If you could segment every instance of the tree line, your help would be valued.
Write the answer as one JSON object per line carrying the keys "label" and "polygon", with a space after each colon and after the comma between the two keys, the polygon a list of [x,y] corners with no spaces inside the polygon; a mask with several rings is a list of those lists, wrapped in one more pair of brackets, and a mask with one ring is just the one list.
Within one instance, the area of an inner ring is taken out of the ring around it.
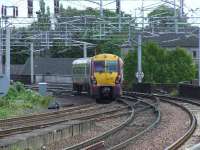
{"label": "tree line", "polygon": [[[186,81],[194,79],[196,75],[197,68],[193,60],[191,55],[187,52],[187,50],[183,48],[177,47],[173,49],[168,49],[160,47],[159,45],[153,42],[148,42],[142,45],[142,69],[144,73],[144,77],[143,81],[147,83],[177,83],[181,81]],[[137,71],[137,50],[133,50],[135,51],[129,51],[124,60],[124,75],[125,83],[129,84],[130,87],[132,84],[137,82],[135,75]]]}
{"label": "tree line", "polygon": [[[176,83],[180,81],[189,80],[195,78],[196,71],[196,67],[193,62],[192,57],[183,48],[167,49],[159,47],[156,43],[149,42],[144,44],[142,49],[142,60],[143,72],[145,73],[144,80],[146,82],[157,83],[161,82],[168,83]],[[174,9],[166,5],[161,5],[156,8],[148,14],[149,20],[148,18],[149,25],[144,28],[148,28],[147,29],[152,27],[159,29],[159,27],[172,28],[174,21],[172,17],[174,16]],[[127,39],[123,38],[117,38],[113,35],[105,40],[85,40],[91,43],[96,44],[96,46],[88,49],[88,57],[101,53],[111,53],[120,56],[121,46]],[[71,47],[66,47],[64,42],[60,41],[60,47],[55,44],[59,41],[53,40],[53,46],[49,48],[49,50],[40,54],[44,57],[65,58],[76,58],[83,57],[83,46]],[[21,31],[22,33],[26,31],[30,31],[36,29],[46,31],[52,30],[50,24],[50,8],[48,7],[45,8],[45,4],[44,0],[40,0],[40,9],[37,14],[37,21],[33,22],[30,26],[17,29],[15,28],[16,32]],[[137,51],[131,51],[130,51],[124,60],[125,64],[124,67],[125,78],[125,82],[131,84],[136,81],[135,75],[137,68]],[[58,23],[66,22],[65,17],[77,16],[92,15],[99,17],[99,10],[97,9],[89,8],[89,7],[84,10],[79,10],[71,7],[65,8],[61,4],[60,9],[60,18],[57,19]],[[22,46],[20,47],[12,47],[12,52],[11,60],[12,64],[24,64],[29,56],[29,52],[25,51],[17,54],[17,52],[28,48]],[[114,17],[118,15],[116,12],[108,10],[104,10],[104,15],[107,17]],[[183,24],[179,27],[190,26],[187,22],[187,20],[180,17],[177,21]],[[122,15],[125,16],[132,16],[123,12]],[[27,37],[25,36],[32,36],[25,34],[21,36]],[[179,10],[177,9],[177,14],[179,14]],[[167,20],[165,19],[171,17],[172,18]],[[55,29],[59,29],[56,26]]]}

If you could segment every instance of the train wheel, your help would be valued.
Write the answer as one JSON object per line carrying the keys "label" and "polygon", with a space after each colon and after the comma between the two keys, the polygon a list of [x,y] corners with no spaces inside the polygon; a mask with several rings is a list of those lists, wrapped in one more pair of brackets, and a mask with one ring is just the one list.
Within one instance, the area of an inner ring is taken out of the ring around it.
{"label": "train wheel", "polygon": [[82,86],[80,85],[78,85],[77,90],[78,95],[81,95],[82,90]]}

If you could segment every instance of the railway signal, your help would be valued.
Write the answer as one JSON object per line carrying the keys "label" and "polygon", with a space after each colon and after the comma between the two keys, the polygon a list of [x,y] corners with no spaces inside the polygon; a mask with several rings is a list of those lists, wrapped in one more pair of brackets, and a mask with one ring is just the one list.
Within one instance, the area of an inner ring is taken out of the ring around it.
{"label": "railway signal", "polygon": [[[2,5],[1,9],[1,13],[2,17],[3,17],[6,18],[4,17],[9,18],[13,18],[18,17],[18,7],[16,6],[8,6]],[[7,14],[7,9],[10,10],[8,9],[12,9],[12,12],[14,13],[10,14]]]}
{"label": "railway signal", "polygon": [[120,0],[116,0],[116,13],[119,14],[120,14],[121,8],[121,4]]}
{"label": "railway signal", "polygon": [[7,13],[6,6],[2,5],[1,10],[2,17],[8,16],[7,15]]}
{"label": "railway signal", "polygon": [[7,76],[2,74],[0,74],[0,97],[5,96],[7,94],[9,87],[9,80]]}
{"label": "railway signal", "polygon": [[33,15],[33,0],[27,0],[28,10],[28,17],[32,17]]}
{"label": "railway signal", "polygon": [[55,15],[59,14],[59,0],[54,0],[54,13]]}

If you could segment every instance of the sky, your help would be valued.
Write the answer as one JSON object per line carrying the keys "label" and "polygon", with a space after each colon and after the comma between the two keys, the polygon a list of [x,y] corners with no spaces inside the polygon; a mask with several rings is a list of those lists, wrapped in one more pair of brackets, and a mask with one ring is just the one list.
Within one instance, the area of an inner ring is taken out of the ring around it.
{"label": "sky", "polygon": [[[142,0],[121,0],[121,5],[122,11],[126,11],[125,12],[133,15],[134,16],[141,16],[141,12],[140,9],[142,6]],[[184,0],[184,12],[188,14],[188,17],[192,17],[190,16],[196,17],[200,16],[200,1],[198,0]],[[14,6],[18,6],[19,10],[19,16],[22,17],[27,17],[27,0],[0,0],[0,7],[3,5]],[[80,1],[76,0],[71,1],[69,0],[60,0],[60,4],[61,2],[65,8],[69,6],[78,8],[79,9],[84,9],[87,7],[99,8],[100,7],[96,4],[89,2]],[[145,11],[145,15],[154,8],[160,4],[162,4],[161,0],[144,0],[144,6],[146,9],[149,8],[148,11]],[[115,9],[115,3],[111,4],[107,4],[112,1],[106,1],[104,0],[103,3],[105,5],[104,8],[107,8],[113,10]],[[33,10],[35,18],[36,16],[35,12],[38,10],[39,10],[39,0],[32,0],[34,1],[33,6],[34,4],[34,8]],[[46,4],[46,5],[50,6],[51,13],[53,16],[53,0],[44,0]],[[193,19],[189,21],[192,22],[200,22],[200,19]],[[13,12],[10,10],[8,10],[8,14],[10,14]],[[176,4],[179,4],[179,1],[181,0],[176,0]],[[173,0],[167,0],[170,1],[175,1]],[[196,11],[191,11],[194,10]],[[1,16],[1,11],[0,14]],[[198,9],[199,7],[199,11]]]}

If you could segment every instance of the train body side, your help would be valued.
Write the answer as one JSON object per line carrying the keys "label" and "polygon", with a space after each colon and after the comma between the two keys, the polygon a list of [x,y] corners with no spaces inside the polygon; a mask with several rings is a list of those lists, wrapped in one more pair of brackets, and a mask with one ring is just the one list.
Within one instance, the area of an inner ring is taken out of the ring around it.
{"label": "train body side", "polygon": [[82,58],[78,59],[74,61],[73,60],[72,67],[72,78],[73,86],[73,90],[78,92],[80,94],[82,90],[87,91],[89,90],[90,86],[90,82],[91,66],[91,59],[89,58]]}

